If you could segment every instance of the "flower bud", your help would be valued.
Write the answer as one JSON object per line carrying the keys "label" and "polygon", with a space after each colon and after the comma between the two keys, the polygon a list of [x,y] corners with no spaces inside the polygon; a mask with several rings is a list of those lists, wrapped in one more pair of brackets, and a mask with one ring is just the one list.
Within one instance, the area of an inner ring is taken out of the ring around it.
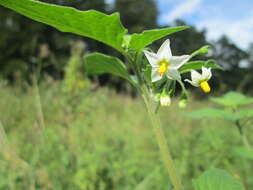
{"label": "flower bud", "polygon": [[152,100],[156,102],[159,102],[160,100],[161,93],[154,93],[152,91],[150,95]]}
{"label": "flower bud", "polygon": [[129,45],[131,40],[131,35],[125,35],[123,39],[122,47],[124,48],[128,48]]}
{"label": "flower bud", "polygon": [[170,106],[171,102],[171,100],[170,96],[166,95],[162,95],[160,98],[160,102],[161,106]]}
{"label": "flower bud", "polygon": [[178,104],[179,107],[181,108],[185,108],[187,105],[187,100],[185,99],[181,99]]}
{"label": "flower bud", "polygon": [[161,95],[160,93],[156,93],[154,97],[154,101],[157,102],[159,102]]}
{"label": "flower bud", "polygon": [[205,46],[204,46],[201,48],[200,48],[198,52],[200,53],[198,54],[207,54],[209,49],[209,46],[207,45]]}

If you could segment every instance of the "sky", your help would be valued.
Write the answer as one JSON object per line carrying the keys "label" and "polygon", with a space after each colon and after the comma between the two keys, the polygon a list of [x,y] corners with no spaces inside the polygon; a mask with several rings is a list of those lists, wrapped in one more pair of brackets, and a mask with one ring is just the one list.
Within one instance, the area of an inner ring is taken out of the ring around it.
{"label": "sky", "polygon": [[200,30],[207,28],[207,38],[210,40],[216,40],[225,33],[230,39],[233,42],[242,49],[246,49],[251,42],[253,42],[253,0],[156,0],[159,12],[159,17],[158,21],[160,25],[165,25],[172,24],[175,19],[178,18],[183,19],[187,24],[196,26]]}

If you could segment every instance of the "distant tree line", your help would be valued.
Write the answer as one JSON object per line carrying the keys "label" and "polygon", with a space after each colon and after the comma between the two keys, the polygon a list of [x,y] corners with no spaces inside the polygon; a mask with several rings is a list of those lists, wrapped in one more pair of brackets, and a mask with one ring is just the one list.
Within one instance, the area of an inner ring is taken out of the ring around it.
{"label": "distant tree line", "polygon": [[[90,39],[66,33],[62,33],[51,27],[31,20],[5,8],[0,7],[0,79],[8,80],[11,84],[17,81],[29,81],[32,73],[42,63],[42,75],[49,75],[55,79],[62,79],[64,76],[64,67],[67,63],[71,54],[71,48],[74,43],[81,40],[87,44],[87,52],[98,51],[108,54],[119,55],[116,51],[100,43]],[[210,44],[212,48],[209,57],[216,60],[218,64],[222,65],[225,70],[215,72],[215,76],[212,82],[218,93],[230,90],[237,90],[251,94],[253,94],[252,84],[253,78],[253,43],[248,50],[243,50],[233,43],[225,36],[223,36],[215,42],[209,43],[206,38],[206,30],[198,31],[193,25],[190,29],[174,34],[170,37],[172,42],[172,50],[174,55],[188,54],[206,44]],[[158,15],[158,11],[154,0],[115,0],[113,5],[109,5],[103,0],[44,0],[45,2],[74,7],[83,10],[94,9],[109,14],[116,11],[120,12],[123,25],[128,28],[130,33],[140,32],[146,29],[150,29],[159,27],[157,21]],[[101,85],[105,84],[114,87],[120,91],[127,89],[126,84],[123,80],[109,75],[104,75],[97,78],[98,83]],[[152,45],[156,50],[162,42],[162,40],[156,42]],[[176,20],[174,25],[188,25],[180,20]]]}

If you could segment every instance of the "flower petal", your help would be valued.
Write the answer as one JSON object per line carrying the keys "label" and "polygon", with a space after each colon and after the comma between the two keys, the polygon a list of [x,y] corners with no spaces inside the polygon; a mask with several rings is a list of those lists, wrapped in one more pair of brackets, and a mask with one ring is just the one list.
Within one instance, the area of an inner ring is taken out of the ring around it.
{"label": "flower petal", "polygon": [[207,68],[202,66],[202,78],[205,79],[209,80],[210,79],[212,75],[211,70],[211,68]]}
{"label": "flower petal", "polygon": [[157,64],[159,61],[158,56],[156,54],[152,52],[146,51],[144,49],[144,53],[145,55],[152,67],[156,67],[159,65]]}
{"label": "flower petal", "polygon": [[188,55],[184,55],[180,56],[172,56],[169,62],[171,63],[171,68],[176,69],[178,69],[190,59],[190,56]]}
{"label": "flower petal", "polygon": [[179,72],[177,71],[179,70],[173,69],[169,69],[167,72],[167,76],[169,79],[176,80],[181,80],[181,77]]}
{"label": "flower petal", "polygon": [[199,83],[200,80],[202,80],[202,75],[196,71],[195,70],[191,70],[191,78],[193,83]]}
{"label": "flower petal", "polygon": [[192,86],[199,87],[199,84],[192,81],[188,79],[183,80],[191,84]]}
{"label": "flower petal", "polygon": [[155,82],[162,79],[162,76],[160,76],[158,70],[160,68],[156,67],[153,67],[152,70],[151,74],[151,78],[152,82]]}
{"label": "flower petal", "polygon": [[165,59],[167,60],[171,60],[169,59],[173,56],[172,55],[170,47],[170,41],[168,38],[161,46],[158,51],[157,54],[159,58],[159,60]]}

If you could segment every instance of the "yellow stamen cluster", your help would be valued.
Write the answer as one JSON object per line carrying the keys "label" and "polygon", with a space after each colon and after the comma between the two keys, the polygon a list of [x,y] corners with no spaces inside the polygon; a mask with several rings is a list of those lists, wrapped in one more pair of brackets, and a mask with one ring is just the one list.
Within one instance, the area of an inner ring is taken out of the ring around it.
{"label": "yellow stamen cluster", "polygon": [[159,70],[158,71],[160,76],[163,76],[166,72],[167,71],[169,66],[169,62],[168,62],[165,60],[164,60],[160,62],[159,65]]}
{"label": "yellow stamen cluster", "polygon": [[208,93],[212,90],[211,89],[207,81],[202,81],[201,83],[200,81],[200,86],[202,90],[206,93]]}

